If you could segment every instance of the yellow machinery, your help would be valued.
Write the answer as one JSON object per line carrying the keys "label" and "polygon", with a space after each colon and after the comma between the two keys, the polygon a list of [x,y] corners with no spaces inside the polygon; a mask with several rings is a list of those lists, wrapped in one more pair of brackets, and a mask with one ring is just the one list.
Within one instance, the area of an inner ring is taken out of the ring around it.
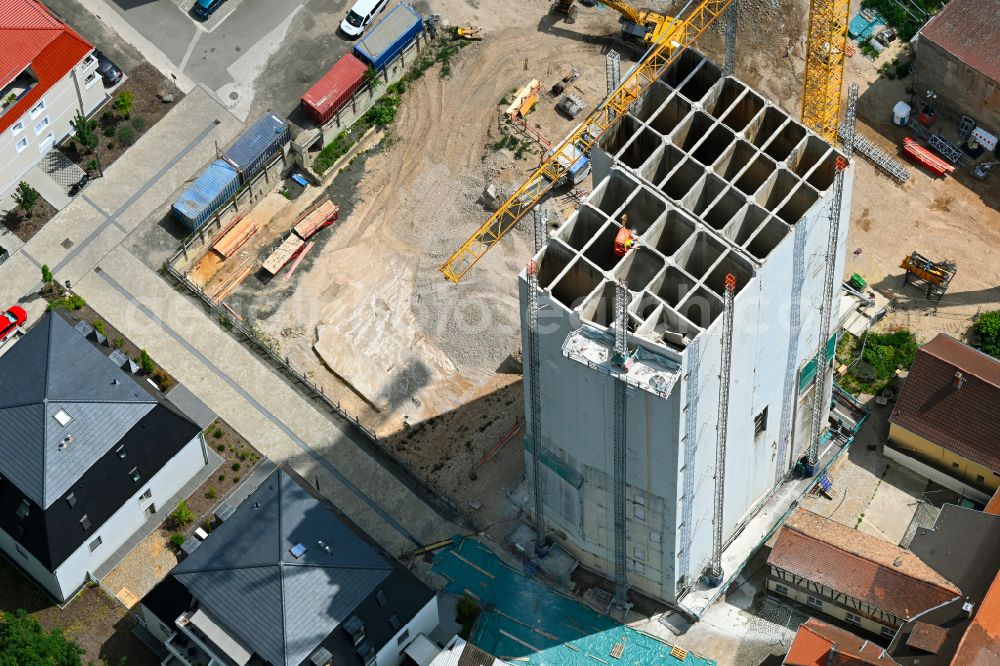
{"label": "yellow machinery", "polygon": [[[600,4],[605,6],[617,12],[621,15],[623,23],[623,38],[642,42],[648,45],[656,43],[672,28],[673,18],[650,10],[637,10],[626,2],[615,0],[598,0]],[[576,13],[575,0],[558,0],[555,10],[571,17]]]}
{"label": "yellow machinery", "polygon": [[684,50],[695,42],[716,19],[729,7],[733,0],[703,0],[685,19],[675,18],[660,30],[660,37],[651,47],[644,58],[610,95],[546,158],[538,168],[511,196],[439,269],[446,278],[456,283],[557,183],[561,181],[569,171],[628,110],[667,69]]}
{"label": "yellow machinery", "polygon": [[455,28],[455,37],[458,38],[470,41],[482,41],[483,38],[482,33],[482,28],[479,26],[460,26]]}
{"label": "yellow machinery", "polygon": [[940,300],[957,271],[957,265],[953,262],[947,260],[940,262],[933,262],[915,251],[901,261],[900,267],[906,271],[904,275],[904,286],[909,284],[911,280],[923,280],[926,284],[926,294],[928,299],[933,295],[937,295]]}
{"label": "yellow machinery", "polygon": [[802,123],[830,143],[836,145],[844,72],[844,61],[846,54],[849,13],[849,0],[810,0],[810,7],[807,37],[803,100],[801,117]]}

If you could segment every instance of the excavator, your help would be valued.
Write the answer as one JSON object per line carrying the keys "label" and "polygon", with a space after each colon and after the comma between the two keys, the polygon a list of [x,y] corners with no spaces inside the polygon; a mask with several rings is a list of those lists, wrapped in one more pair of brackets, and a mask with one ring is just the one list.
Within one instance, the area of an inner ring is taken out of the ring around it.
{"label": "excavator", "polygon": [[[672,32],[677,25],[672,17],[649,10],[637,10],[628,3],[617,0],[597,0],[598,3],[618,12],[621,16],[622,30],[622,36],[624,40],[650,45],[658,42],[665,32]],[[554,10],[571,18],[575,16],[577,9],[575,5],[576,0],[558,0]]]}

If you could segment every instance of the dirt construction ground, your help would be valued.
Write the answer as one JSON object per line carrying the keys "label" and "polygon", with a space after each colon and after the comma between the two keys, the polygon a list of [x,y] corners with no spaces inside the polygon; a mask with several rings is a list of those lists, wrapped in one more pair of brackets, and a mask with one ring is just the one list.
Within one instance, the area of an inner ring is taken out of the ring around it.
{"label": "dirt construction ground", "polygon": [[[547,4],[523,0],[491,4],[489,12],[466,0],[446,0],[432,8],[454,24],[481,24],[486,40],[465,47],[451,60],[451,76],[442,79],[437,65],[407,88],[396,121],[376,148],[339,175],[327,191],[341,207],[341,220],[303,263],[292,281],[268,289],[249,280],[245,289],[256,290],[257,323],[280,344],[281,352],[351,413],[390,441],[397,454],[422,478],[449,495],[468,502],[487,490],[467,481],[469,470],[523,414],[520,367],[509,359],[520,347],[517,275],[530,255],[530,228],[515,229],[456,286],[444,280],[437,268],[491,213],[480,197],[488,183],[511,192],[537,164],[542,150],[498,121],[505,97],[534,77],[541,81],[542,95],[527,123],[557,142],[574,124],[556,113],[546,91],[575,65],[581,74],[569,89],[592,108],[605,94],[604,54],[618,30],[617,14],[581,6],[576,24],[567,24],[548,13]],[[911,164],[911,181],[901,187],[858,160],[846,274],[861,273],[874,288],[896,297],[895,310],[882,324],[911,326],[922,343],[940,330],[961,336],[979,309],[995,308],[1000,300],[1000,268],[988,260],[1000,250],[1000,215],[997,211],[1000,175],[981,183],[965,175],[935,180]],[[793,0],[742,0],[736,75],[796,116],[800,107],[806,3]],[[888,122],[893,103],[906,97],[905,83],[877,78],[876,64],[856,55],[847,62],[847,77],[860,83],[859,130],[897,156],[903,133]],[[927,303],[912,286],[901,292],[900,258],[915,249],[932,258],[957,260],[959,273],[942,303]],[[521,449],[517,439],[482,470],[507,485],[521,472]],[[553,225],[571,212],[573,201],[560,192],[546,202]],[[713,29],[699,41],[700,50],[722,62],[722,31]],[[495,146],[506,132],[524,141],[519,151]]]}

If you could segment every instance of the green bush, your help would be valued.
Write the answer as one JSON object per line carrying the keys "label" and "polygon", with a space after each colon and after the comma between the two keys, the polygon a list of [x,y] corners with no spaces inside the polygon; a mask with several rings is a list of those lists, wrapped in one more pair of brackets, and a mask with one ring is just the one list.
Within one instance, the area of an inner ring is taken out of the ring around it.
{"label": "green bush", "polygon": [[96,121],[86,118],[78,112],[71,122],[71,127],[75,130],[74,138],[87,150],[92,150],[97,147],[99,141],[97,136],[94,131],[97,126]]}
{"label": "green bush", "polygon": [[140,352],[139,364],[144,374],[152,374],[156,367],[154,363],[146,350],[142,349]]}
{"label": "green bush", "polygon": [[40,198],[40,193],[25,181],[20,181],[17,186],[12,197],[15,203],[24,211],[26,216],[30,218]]}
{"label": "green bush", "polygon": [[118,142],[123,145],[128,146],[132,145],[135,140],[135,131],[131,125],[123,124],[118,127],[116,135]]}
{"label": "green bush", "polygon": [[[24,609],[13,612],[0,611],[0,664],[35,666],[51,665],[56,666],[80,666],[84,649],[72,640],[66,637],[58,627],[48,632],[36,619],[30,617]],[[16,603],[27,599],[18,599],[16,593],[11,593],[11,602]]]}
{"label": "green bush", "polygon": [[50,311],[60,308],[66,309],[68,311],[75,311],[80,309],[86,305],[85,300],[80,296],[76,294],[69,294],[61,298],[52,301],[47,305],[47,310]]}
{"label": "green bush", "polygon": [[348,152],[355,143],[348,138],[348,133],[346,130],[339,133],[330,144],[322,149],[314,162],[313,167],[317,174],[321,175],[335,164],[337,160]]}
{"label": "green bush", "polygon": [[116,95],[112,103],[112,107],[116,115],[122,119],[127,119],[130,115],[134,105],[134,93],[127,91],[122,91]]}
{"label": "green bush", "polygon": [[234,462],[231,466],[231,467],[234,472],[240,470],[241,464],[238,462]]}
{"label": "green bush", "polygon": [[898,368],[908,369],[912,365],[917,349],[915,337],[912,332],[905,330],[898,330],[887,333],[869,333],[865,345],[862,357],[873,369],[876,379],[883,380],[891,378]]}
{"label": "green bush", "polygon": [[186,540],[185,534],[179,532],[175,532],[170,535],[169,539],[169,543],[175,548],[180,549],[183,544]]}
{"label": "green bush", "polygon": [[241,477],[237,475],[235,476],[234,476],[232,480],[233,484],[235,484],[239,483]]}
{"label": "green bush", "polygon": [[125,342],[123,338],[121,337],[116,337],[114,340],[113,344],[115,349],[119,349],[123,348]]}
{"label": "green bush", "polygon": [[43,283],[48,284],[54,281],[54,277],[52,271],[48,265],[42,265],[41,269],[42,279]]}
{"label": "green bush", "polygon": [[222,438],[224,433],[223,432],[221,428],[215,428],[212,434],[215,439],[220,439]]}
{"label": "green bush", "polygon": [[994,357],[1000,358],[1000,310],[995,310],[981,314],[975,326],[975,330],[981,338],[981,350]]}
{"label": "green bush", "polygon": [[362,118],[362,122],[368,125],[375,126],[388,126],[394,121],[401,99],[398,95],[387,94],[382,98],[370,109],[366,112]]}
{"label": "green bush", "polygon": [[116,131],[115,125],[108,125],[104,127],[103,132],[104,136],[108,138],[114,138]]}
{"label": "green bush", "polygon": [[99,319],[94,321],[93,327],[96,331],[102,335],[106,335],[105,328],[105,323]]}
{"label": "green bush", "polygon": [[146,127],[146,121],[144,117],[136,115],[132,118],[130,122],[131,126],[135,131],[135,132],[140,133],[144,131]]}
{"label": "green bush", "polygon": [[177,507],[169,516],[173,524],[178,527],[182,527],[190,523],[194,520],[194,514],[186,505],[186,500],[179,500]]}
{"label": "green bush", "polygon": [[213,499],[217,497],[217,490],[214,486],[210,486],[206,492],[206,497],[209,499]]}

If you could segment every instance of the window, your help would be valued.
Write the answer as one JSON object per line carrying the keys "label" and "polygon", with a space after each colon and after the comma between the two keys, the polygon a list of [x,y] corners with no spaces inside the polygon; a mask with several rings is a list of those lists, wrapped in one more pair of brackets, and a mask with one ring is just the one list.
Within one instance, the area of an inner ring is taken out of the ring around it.
{"label": "window", "polygon": [[30,115],[32,119],[36,118],[38,115],[46,109],[46,105],[43,99],[39,101],[30,111]]}
{"label": "window", "polygon": [[639,505],[634,505],[634,516],[636,519],[643,520],[645,519],[645,511],[644,507]]}
{"label": "window", "polygon": [[91,522],[88,516],[84,515],[79,521],[82,528],[85,531],[89,530],[91,526]]}
{"label": "window", "polygon": [[27,148],[28,144],[28,139],[29,138],[25,137],[16,143],[16,149],[18,153],[22,152],[23,150]]}
{"label": "window", "polygon": [[99,79],[96,71],[86,76],[85,81],[85,88],[87,89],[91,88],[95,84],[96,84]]}
{"label": "window", "polygon": [[951,465],[954,468],[959,468],[959,464],[956,462],[952,462]]}
{"label": "window", "polygon": [[659,532],[655,531],[650,531],[649,536],[649,540],[654,543],[661,543],[661,536]]}
{"label": "window", "polygon": [[120,459],[124,460],[127,456],[127,452],[124,446],[122,446],[115,450],[117,454]]}
{"label": "window", "polygon": [[768,407],[765,407],[758,415],[754,417],[754,433],[755,435],[763,433],[767,428]]}
{"label": "window", "polygon": [[43,119],[36,124],[34,129],[36,136],[40,135],[50,124],[50,119],[47,115]]}
{"label": "window", "polygon": [[132,468],[132,469],[129,473],[131,477],[134,482],[138,482],[141,478],[141,476],[137,468]]}
{"label": "window", "polygon": [[77,502],[77,500],[74,493],[70,493],[66,498],[66,500],[68,504],[71,508],[75,506]]}
{"label": "window", "polygon": [[888,638],[892,638],[896,635],[896,630],[891,627],[883,626],[880,631],[880,634],[884,637]]}
{"label": "window", "polygon": [[645,554],[644,549],[635,546],[634,551],[634,556],[636,560],[643,561],[645,560]]}
{"label": "window", "polygon": [[788,591],[787,587],[781,584],[775,584],[775,591],[780,594],[784,595],[788,595]]}
{"label": "window", "polygon": [[814,608],[822,610],[823,606],[823,602],[822,601],[811,596],[807,596],[807,605]]}
{"label": "window", "polygon": [[72,421],[72,417],[63,409],[59,409],[53,417],[61,426],[65,427]]}
{"label": "window", "polygon": [[[409,630],[407,629],[403,631],[403,632],[397,640],[397,646],[401,646],[409,637]],[[397,621],[398,623],[398,618]]]}
{"label": "window", "polygon": [[402,626],[397,614],[393,614],[387,619],[390,625],[394,631],[398,631],[401,626]]}
{"label": "window", "polygon": [[28,516],[30,509],[30,505],[27,499],[23,499],[16,512],[17,519],[23,519]]}
{"label": "window", "polygon": [[19,133],[24,130],[25,125],[23,120],[20,120],[11,127],[11,131],[13,135],[17,135]]}
{"label": "window", "polygon": [[645,565],[641,562],[634,562],[634,563],[633,567],[636,572],[641,574],[645,574]]}
{"label": "window", "polygon": [[635,503],[642,506],[645,506],[645,498],[643,494],[639,493],[634,493],[634,499]]}
{"label": "window", "polygon": [[99,535],[98,537],[91,541],[89,545],[89,549],[92,554],[103,542],[102,539]]}
{"label": "window", "polygon": [[984,476],[981,475],[977,475],[976,478],[977,482],[982,483],[985,481]]}
{"label": "window", "polygon": [[152,493],[151,489],[147,488],[140,497],[140,503],[150,500],[152,497]]}
{"label": "window", "polygon": [[384,607],[388,602],[387,598],[383,590],[379,589],[376,594],[375,598],[377,602],[380,607]]}
{"label": "window", "polygon": [[861,620],[860,616],[850,612],[846,612],[845,620],[851,623],[861,625]]}

